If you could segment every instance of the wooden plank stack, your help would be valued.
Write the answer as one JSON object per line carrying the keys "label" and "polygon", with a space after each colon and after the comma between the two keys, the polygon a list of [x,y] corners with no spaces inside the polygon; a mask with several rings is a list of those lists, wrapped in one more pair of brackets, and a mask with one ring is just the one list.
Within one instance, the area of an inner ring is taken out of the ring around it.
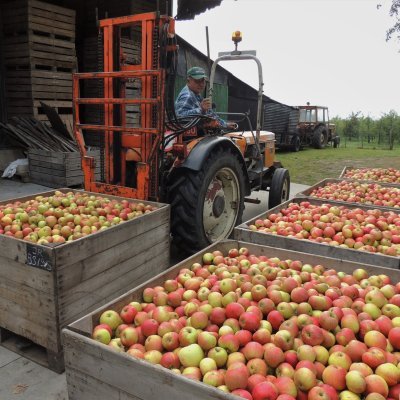
{"label": "wooden plank stack", "polygon": [[6,98],[8,118],[15,116],[33,116],[40,120],[48,120],[40,104],[40,100],[55,108],[68,127],[72,126],[72,73],[76,66],[75,41],[75,11],[36,0],[4,1],[2,5],[3,25],[3,38],[4,61],[6,72]]}

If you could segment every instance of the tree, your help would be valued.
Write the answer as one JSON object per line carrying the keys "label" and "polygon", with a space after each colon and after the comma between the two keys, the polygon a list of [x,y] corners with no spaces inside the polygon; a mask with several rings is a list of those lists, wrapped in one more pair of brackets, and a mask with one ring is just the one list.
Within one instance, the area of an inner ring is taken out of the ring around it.
{"label": "tree", "polygon": [[389,41],[394,35],[400,42],[400,0],[392,0],[392,4],[389,13],[389,15],[395,19],[395,22],[393,26],[387,30],[386,35],[386,40]]}
{"label": "tree", "polygon": [[353,111],[346,121],[344,129],[344,135],[349,138],[349,142],[350,140],[351,142],[352,138],[356,139],[358,138],[359,126],[360,121],[359,120],[361,112],[359,111],[355,113]]}

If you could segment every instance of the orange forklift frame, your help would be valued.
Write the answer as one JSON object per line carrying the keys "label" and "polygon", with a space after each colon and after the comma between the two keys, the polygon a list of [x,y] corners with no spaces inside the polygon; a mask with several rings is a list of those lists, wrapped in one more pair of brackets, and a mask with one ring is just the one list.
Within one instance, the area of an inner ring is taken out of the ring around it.
{"label": "orange forklift frame", "polygon": [[[84,178],[84,186],[87,191],[111,194],[119,196],[146,200],[152,198],[159,201],[157,168],[158,162],[158,152],[164,136],[164,106],[166,71],[159,66],[158,48],[154,48],[154,42],[157,46],[160,38],[156,37],[167,23],[168,35],[174,35],[174,20],[167,16],[160,16],[158,12],[141,14],[100,20],[100,27],[103,31],[104,41],[104,72],[82,73],[73,73],[74,133],[80,148]],[[119,65],[115,65],[115,40],[120,37],[120,29],[139,25],[141,29],[141,56],[140,63],[135,65],[124,65],[119,59]],[[104,132],[104,182],[96,182],[95,177],[95,163],[94,158],[88,156],[85,147],[83,131],[88,131],[92,134],[96,132]],[[102,105],[104,110],[104,124],[81,124],[80,119],[80,108],[81,104],[92,105]],[[126,186],[126,151],[133,148],[140,149],[141,160],[136,163],[137,179],[135,188]],[[104,88],[104,98],[80,98],[80,81],[98,79],[103,80]],[[137,104],[140,108],[140,127],[126,127],[126,105]],[[141,98],[125,98],[125,84],[131,79],[141,79]],[[119,105],[121,109],[120,116],[120,125],[114,125],[115,105]],[[118,79],[120,83],[119,97],[115,97],[115,84]],[[119,151],[120,166],[114,158],[115,151]],[[119,146],[115,141],[116,135],[120,135]],[[117,177],[115,170],[118,166],[120,172]]]}

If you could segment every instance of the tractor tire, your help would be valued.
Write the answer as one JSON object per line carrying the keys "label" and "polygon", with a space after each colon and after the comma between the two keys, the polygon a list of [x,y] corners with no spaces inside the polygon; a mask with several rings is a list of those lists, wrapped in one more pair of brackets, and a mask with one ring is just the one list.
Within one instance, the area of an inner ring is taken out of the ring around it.
{"label": "tractor tire", "polygon": [[340,136],[339,138],[338,136],[334,138],[333,143],[333,147],[335,148],[339,147],[340,143]]}
{"label": "tractor tire", "polygon": [[299,152],[301,148],[301,142],[300,137],[296,135],[292,139],[292,143],[291,150],[294,152]]}
{"label": "tractor tire", "polygon": [[268,208],[270,209],[277,206],[283,202],[289,200],[290,188],[290,178],[288,170],[284,168],[277,168],[274,172],[271,183],[269,193]]}
{"label": "tractor tire", "polygon": [[201,170],[197,171],[186,170],[179,174],[175,180],[169,184],[168,199],[171,206],[171,230],[174,244],[179,248],[189,254],[196,252],[219,240],[229,237],[236,225],[240,223],[244,209],[245,183],[241,162],[237,156],[230,151],[224,151],[222,149],[211,153],[205,162]]}
{"label": "tractor tire", "polygon": [[328,136],[327,132],[325,127],[321,126],[314,131],[312,140],[314,148],[319,149],[325,148],[327,144]]}

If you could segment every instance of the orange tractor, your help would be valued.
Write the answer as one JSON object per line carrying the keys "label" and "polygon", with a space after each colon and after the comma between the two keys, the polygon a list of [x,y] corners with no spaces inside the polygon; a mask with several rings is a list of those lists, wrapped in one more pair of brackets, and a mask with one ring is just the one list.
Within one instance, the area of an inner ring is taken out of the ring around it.
{"label": "orange tractor", "polygon": [[[275,161],[274,134],[260,130],[262,94],[262,74],[261,65],[253,52],[241,52],[237,51],[225,53],[213,64],[208,95],[212,97],[213,81],[216,65],[220,61],[240,59],[255,59],[259,69],[259,79],[257,127],[255,131],[227,132],[217,128],[209,118],[197,115],[183,120],[176,117],[174,110],[174,81],[177,64],[177,46],[173,19],[156,12],[101,20],[100,25],[104,39],[104,72],[78,73],[73,75],[74,121],[74,132],[81,150],[85,190],[132,198],[165,202],[171,203],[171,225],[173,240],[181,248],[193,252],[230,235],[233,229],[241,220],[245,201],[255,202],[260,201],[247,198],[252,191],[269,190],[269,207],[275,206],[288,199],[290,182],[288,171]],[[95,161],[86,153],[84,135],[100,135],[102,157],[100,179],[95,177]],[[134,32],[138,55],[136,63],[126,63],[121,42],[121,33],[127,30]],[[81,107],[101,107],[104,113],[104,121],[97,124],[81,123]],[[81,98],[81,85],[90,80],[96,80],[103,85],[104,98]],[[249,120],[247,115],[243,113],[242,118]]]}

